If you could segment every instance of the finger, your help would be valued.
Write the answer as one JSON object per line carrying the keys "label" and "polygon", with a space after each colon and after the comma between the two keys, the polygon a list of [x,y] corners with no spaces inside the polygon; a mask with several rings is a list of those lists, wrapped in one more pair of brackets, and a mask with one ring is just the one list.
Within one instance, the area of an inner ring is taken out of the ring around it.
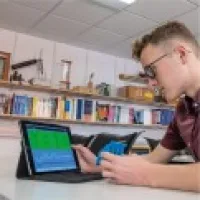
{"label": "finger", "polygon": [[111,180],[114,176],[115,175],[111,172],[102,170],[104,171],[102,171],[102,176],[105,178],[109,178],[110,179],[111,177]]}
{"label": "finger", "polygon": [[118,157],[119,156],[106,152],[102,152],[102,154],[101,155],[103,159],[110,162],[114,162]]}
{"label": "finger", "polygon": [[77,147],[73,147],[74,151],[75,150],[78,157],[79,159],[81,157],[82,158],[84,154],[82,152],[81,148],[76,146]]}
{"label": "finger", "polygon": [[83,162],[81,161],[85,159],[84,158],[80,152],[76,151],[76,154],[80,163]]}
{"label": "finger", "polygon": [[77,152],[80,152],[81,154],[82,150],[82,146],[80,145],[73,145],[72,148],[74,150]]}
{"label": "finger", "polygon": [[114,168],[112,163],[104,160],[102,160],[101,165],[102,169],[105,170],[110,171],[114,171]]}
{"label": "finger", "polygon": [[92,152],[87,148],[81,145],[74,145],[73,148],[74,149],[78,151],[82,154],[84,155],[85,154],[92,154]]}
{"label": "finger", "polygon": [[77,145],[72,145],[72,148],[76,150],[81,150],[85,147],[83,145],[79,144]]}
{"label": "finger", "polygon": [[81,157],[87,161],[89,160],[92,161],[90,160],[95,160],[95,155],[87,148],[81,145],[76,145],[75,147],[74,145],[74,150],[75,148],[77,155],[78,153],[80,158]]}

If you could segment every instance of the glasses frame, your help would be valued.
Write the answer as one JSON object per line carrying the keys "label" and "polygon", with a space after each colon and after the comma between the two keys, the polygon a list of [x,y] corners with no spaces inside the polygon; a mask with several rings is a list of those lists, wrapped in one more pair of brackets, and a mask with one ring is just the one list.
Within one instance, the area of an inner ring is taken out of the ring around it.
{"label": "glasses frame", "polygon": [[169,55],[169,53],[167,53],[159,57],[155,60],[149,64],[144,66],[144,74],[142,76],[145,78],[155,79],[156,77],[155,66],[154,64],[159,61],[163,59],[165,57]]}

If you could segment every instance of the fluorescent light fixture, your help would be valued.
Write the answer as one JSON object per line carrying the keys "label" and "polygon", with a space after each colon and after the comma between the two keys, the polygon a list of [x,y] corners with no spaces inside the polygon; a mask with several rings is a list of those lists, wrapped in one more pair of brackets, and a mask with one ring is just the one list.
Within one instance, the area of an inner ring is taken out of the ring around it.
{"label": "fluorescent light fixture", "polygon": [[127,4],[129,4],[134,3],[136,0],[118,0]]}

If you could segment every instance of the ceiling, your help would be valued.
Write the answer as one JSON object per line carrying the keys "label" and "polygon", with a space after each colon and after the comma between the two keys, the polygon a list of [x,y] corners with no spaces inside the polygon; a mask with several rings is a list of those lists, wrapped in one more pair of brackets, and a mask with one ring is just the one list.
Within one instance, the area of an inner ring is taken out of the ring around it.
{"label": "ceiling", "polygon": [[199,39],[200,32],[199,27],[200,0],[136,0],[136,2],[130,5],[125,4],[116,0],[0,0],[0,28],[4,28],[52,40],[85,48],[99,51],[126,58],[131,58],[131,44],[133,40],[152,29],[160,23],[168,20],[175,19],[185,23]]}

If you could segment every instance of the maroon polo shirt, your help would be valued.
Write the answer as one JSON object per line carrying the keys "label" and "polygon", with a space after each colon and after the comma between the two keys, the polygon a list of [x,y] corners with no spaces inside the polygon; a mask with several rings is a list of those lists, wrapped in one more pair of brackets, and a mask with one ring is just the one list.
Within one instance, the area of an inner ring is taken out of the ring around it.
{"label": "maroon polo shirt", "polygon": [[196,161],[200,161],[200,89],[193,100],[192,98],[186,96],[186,97],[182,98],[177,106],[174,119],[173,120],[168,127],[167,131],[164,137],[161,141],[161,145],[166,148],[172,150],[180,150],[185,148],[186,146],[191,152],[191,153]]}

